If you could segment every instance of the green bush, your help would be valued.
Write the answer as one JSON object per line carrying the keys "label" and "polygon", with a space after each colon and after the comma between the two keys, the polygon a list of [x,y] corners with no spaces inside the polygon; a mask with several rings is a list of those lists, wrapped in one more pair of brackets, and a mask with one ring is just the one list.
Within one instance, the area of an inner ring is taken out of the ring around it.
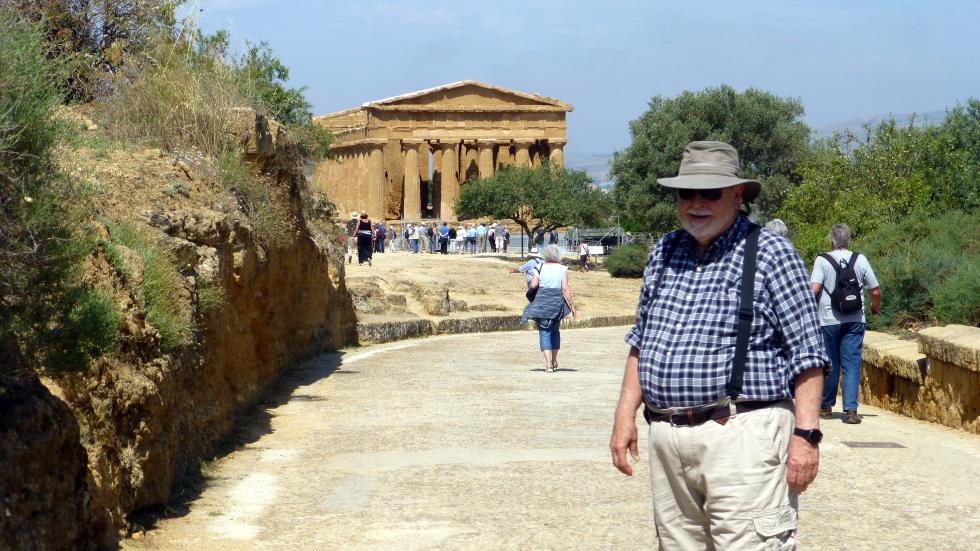
{"label": "green bush", "polygon": [[921,210],[907,217],[900,224],[884,226],[866,239],[858,241],[851,247],[867,255],[882,288],[882,316],[869,318],[869,325],[874,328],[900,327],[924,323],[965,323],[977,325],[980,321],[980,260],[977,253],[980,248],[980,214],[952,211],[937,217]]}
{"label": "green bush", "polygon": [[634,242],[627,245],[615,248],[607,258],[605,262],[606,270],[614,277],[641,277],[646,266],[650,251],[646,245]]}
{"label": "green bush", "polygon": [[[137,298],[147,323],[159,331],[161,336],[161,348],[166,352],[191,343],[194,327],[190,306],[177,299],[180,295],[183,282],[172,254],[155,240],[146,228],[127,222],[115,224],[107,224],[113,242],[124,246],[133,251],[140,259],[143,265],[142,283],[137,292]],[[105,248],[107,257],[113,266],[127,276],[132,276],[132,267],[127,265],[123,257],[110,243]]]}
{"label": "green bush", "polygon": [[925,210],[936,216],[955,209],[971,212],[980,207],[980,100],[970,99],[967,104],[948,110],[943,124],[924,128],[913,125],[900,126],[893,120],[866,129],[867,135],[863,140],[848,132],[813,144],[804,160],[795,169],[803,184],[790,189],[777,217],[785,221],[791,230],[794,245],[804,258],[811,259],[826,247],[826,234],[834,223],[847,223],[851,228],[855,239],[868,238],[880,228],[901,223],[914,211]]}
{"label": "green bush", "polygon": [[56,371],[84,370],[92,359],[112,350],[117,328],[115,314],[109,299],[82,282],[82,263],[95,244],[83,233],[91,196],[85,186],[62,173],[53,160],[52,151],[67,140],[69,128],[55,115],[63,99],[60,89],[71,68],[56,57],[49,57],[43,28],[0,10],[0,183],[0,369],[7,369],[11,355],[19,356],[28,366]]}

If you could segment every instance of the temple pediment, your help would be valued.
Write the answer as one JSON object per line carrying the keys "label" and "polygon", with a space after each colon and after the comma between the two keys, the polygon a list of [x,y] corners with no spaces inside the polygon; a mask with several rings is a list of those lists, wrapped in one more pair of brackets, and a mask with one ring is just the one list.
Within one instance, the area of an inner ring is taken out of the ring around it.
{"label": "temple pediment", "polygon": [[555,111],[568,112],[573,110],[572,106],[559,100],[534,94],[530,94],[473,81],[459,82],[363,104],[365,108],[381,110],[406,111],[488,111],[492,112],[511,111]]}

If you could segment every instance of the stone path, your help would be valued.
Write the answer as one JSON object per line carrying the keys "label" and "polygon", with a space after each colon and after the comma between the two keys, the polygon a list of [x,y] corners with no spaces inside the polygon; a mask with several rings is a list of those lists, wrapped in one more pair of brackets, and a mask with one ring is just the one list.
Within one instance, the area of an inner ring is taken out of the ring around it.
{"label": "stone path", "polygon": [[[207,485],[184,516],[160,521],[141,541],[124,541],[124,549],[198,549],[243,551],[254,549],[634,549],[656,548],[645,460],[630,479],[613,470],[606,448],[626,350],[622,328],[564,330],[559,373],[541,372],[535,332],[463,335],[393,343],[323,356],[297,369],[283,394],[239,428],[248,443],[206,468]],[[864,407],[865,423],[855,426],[825,420],[820,477],[801,499],[801,549],[840,550],[921,549],[980,549],[980,437]],[[843,442],[894,442],[903,448],[853,448]]]}

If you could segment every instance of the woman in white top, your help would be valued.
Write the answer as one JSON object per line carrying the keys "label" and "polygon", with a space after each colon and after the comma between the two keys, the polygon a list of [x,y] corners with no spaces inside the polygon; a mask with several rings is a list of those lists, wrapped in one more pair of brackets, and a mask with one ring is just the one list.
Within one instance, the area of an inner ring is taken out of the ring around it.
{"label": "woman in white top", "polygon": [[570,312],[574,320],[578,318],[569,284],[567,267],[561,264],[561,256],[557,245],[547,245],[540,254],[544,262],[531,280],[530,287],[538,289],[534,300],[525,310],[525,316],[536,320],[539,332],[539,342],[546,364],[544,371],[548,373],[558,370],[557,357],[560,346],[560,321]]}

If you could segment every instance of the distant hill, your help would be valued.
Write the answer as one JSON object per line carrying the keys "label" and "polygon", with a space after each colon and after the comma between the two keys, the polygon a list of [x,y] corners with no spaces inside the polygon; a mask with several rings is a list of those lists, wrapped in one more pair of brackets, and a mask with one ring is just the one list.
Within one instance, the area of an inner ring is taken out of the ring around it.
{"label": "distant hill", "polygon": [[613,156],[612,153],[578,153],[566,152],[564,166],[570,170],[580,170],[586,172],[592,179],[599,188],[607,191],[611,189],[613,185],[613,181],[609,177],[610,164]]}
{"label": "distant hill", "polygon": [[[831,138],[835,132],[842,132],[849,130],[858,137],[863,137],[865,133],[864,127],[868,125],[874,127],[887,120],[894,118],[899,126],[907,126],[912,119],[913,114],[885,114],[834,122],[812,127],[815,138]],[[943,109],[914,114],[914,123],[918,127],[928,126],[941,124],[945,119],[947,110]]]}

